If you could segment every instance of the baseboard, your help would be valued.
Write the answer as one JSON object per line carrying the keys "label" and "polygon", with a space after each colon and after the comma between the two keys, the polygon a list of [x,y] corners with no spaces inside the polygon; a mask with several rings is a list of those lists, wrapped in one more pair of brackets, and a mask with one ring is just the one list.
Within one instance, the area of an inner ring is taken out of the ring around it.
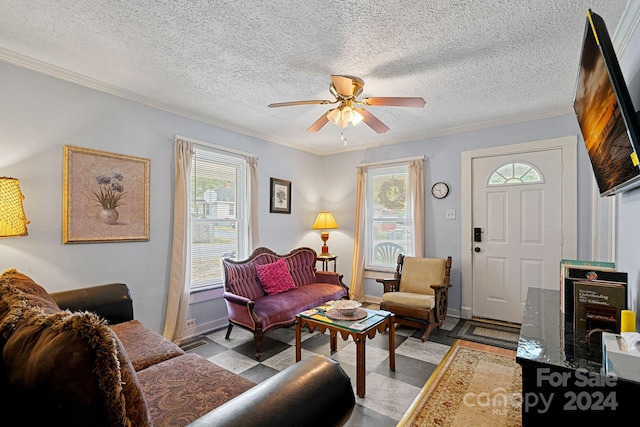
{"label": "baseboard", "polygon": [[461,307],[461,317],[466,319],[470,319],[473,317],[473,313],[471,307]]}
{"label": "baseboard", "polygon": [[462,318],[461,314],[461,310],[448,308],[447,313],[447,317]]}
{"label": "baseboard", "polygon": [[364,300],[365,303],[374,304],[380,304],[382,300],[382,298],[380,297],[365,295]]}
{"label": "baseboard", "polygon": [[482,323],[485,323],[494,325],[507,326],[505,327],[521,328],[521,324],[519,324],[503,321],[485,318],[477,317],[472,317],[471,320]]}
{"label": "baseboard", "polygon": [[[218,331],[222,329],[226,329],[228,325],[228,318],[224,318],[202,324],[198,324],[195,328],[186,328],[183,340],[187,340]],[[366,295],[365,294],[364,303],[369,304],[375,304],[379,305],[382,299],[381,297]],[[462,318],[460,310],[448,308],[447,317]]]}
{"label": "baseboard", "polygon": [[221,329],[226,329],[228,325],[228,318],[224,317],[226,318],[219,319],[201,324],[196,325],[196,327],[186,328],[185,333],[183,340],[187,340],[203,335],[217,331]]}

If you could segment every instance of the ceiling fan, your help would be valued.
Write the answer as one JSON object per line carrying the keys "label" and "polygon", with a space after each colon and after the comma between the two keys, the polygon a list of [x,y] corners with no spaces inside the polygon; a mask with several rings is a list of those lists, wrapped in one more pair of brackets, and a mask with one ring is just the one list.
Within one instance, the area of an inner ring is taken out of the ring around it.
{"label": "ceiling fan", "polygon": [[308,128],[307,132],[317,132],[329,121],[340,127],[347,127],[350,122],[354,126],[362,120],[377,133],[384,133],[390,128],[372,114],[358,105],[375,106],[394,106],[422,108],[425,104],[424,98],[418,97],[369,97],[358,100],[357,97],[362,93],[364,84],[363,80],[357,77],[346,75],[331,75],[330,93],[336,98],[332,100],[313,100],[273,103],[267,106],[272,107],[318,104],[339,104],[336,108],[330,109]]}

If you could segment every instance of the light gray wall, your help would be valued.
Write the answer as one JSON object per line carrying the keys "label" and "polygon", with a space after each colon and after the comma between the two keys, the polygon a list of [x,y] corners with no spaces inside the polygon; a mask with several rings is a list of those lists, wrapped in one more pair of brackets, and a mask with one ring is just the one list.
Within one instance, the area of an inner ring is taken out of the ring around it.
{"label": "light gray wall", "polygon": [[[460,213],[462,204],[460,187],[461,183],[461,152],[489,147],[513,144],[579,134],[578,124],[573,113],[561,116],[519,123],[452,135],[324,157],[324,172],[331,170],[332,200],[327,202],[333,212],[338,212],[349,229],[353,229],[355,213],[355,169],[358,164],[423,155],[427,157],[425,164],[425,256],[440,257],[451,255],[453,259],[449,307],[454,313],[461,308],[461,230]],[[577,227],[578,243],[578,256],[582,259],[590,259],[590,237],[591,169],[582,138],[578,137],[578,222],[572,226]],[[341,234],[332,232],[331,251],[341,257],[353,253],[353,234]],[[437,200],[430,195],[430,187],[437,181],[448,182],[451,192],[445,199]],[[372,280],[365,280],[365,295],[382,296],[381,285]],[[456,220],[445,220],[445,212],[448,208],[456,211]],[[339,267],[345,273],[346,281],[350,280],[350,271],[343,270],[346,266],[342,262]],[[341,221],[337,216],[338,223],[342,226]]]}
{"label": "light gray wall", "polygon": [[[435,200],[426,193],[425,253],[429,256],[452,255],[454,259],[450,308],[459,311],[461,302],[460,263],[460,160],[462,151],[579,134],[573,114],[394,145],[321,157],[215,127],[5,63],[0,62],[0,175],[19,178],[26,198],[24,204],[30,223],[28,237],[0,240],[0,270],[15,268],[27,274],[50,291],[66,290],[109,282],[126,282],[132,290],[136,317],[156,331],[162,331],[168,284],[173,192],[173,137],[177,134],[252,153],[259,158],[261,244],[282,253],[298,246],[309,246],[319,251],[322,243],[318,232],[310,229],[316,213],[324,208],[333,212],[340,228],[331,232],[328,243],[332,253],[338,255],[338,270],[350,284],[355,210],[355,168],[357,164],[426,154],[425,190],[438,180],[450,183],[451,193],[445,200]],[[142,157],[151,159],[151,237],[149,242],[79,244],[62,245],[62,154],[64,144]],[[582,141],[579,137],[578,256],[588,258],[590,232],[590,168]],[[292,215],[269,214],[269,177],[292,180]],[[199,324],[218,321],[226,315],[221,300],[205,306],[196,305],[191,312]],[[376,283],[366,282],[365,293],[378,297],[382,293]],[[457,220],[444,220],[446,209],[456,209]]]}
{"label": "light gray wall", "polygon": [[[0,271],[15,267],[51,291],[72,289],[110,282],[123,282],[128,284],[133,294],[135,317],[156,331],[162,330],[168,285],[172,216],[173,184],[173,139],[176,134],[252,153],[259,158],[261,243],[279,252],[307,243],[320,248],[310,228],[315,214],[320,208],[321,157],[215,127],[9,64],[0,61],[0,176],[12,176],[20,180],[26,214],[29,221],[29,236],[22,238],[0,239]],[[70,145],[147,158],[151,163],[150,238],[149,242],[74,244],[62,245],[63,145]],[[269,214],[269,177],[292,180],[292,215]],[[227,316],[223,305],[223,312],[216,317]]]}
{"label": "light gray wall", "polygon": [[[629,286],[629,308],[638,312],[640,304],[640,188],[622,194],[618,196],[617,206],[618,210],[617,257],[617,266],[619,270],[628,272]],[[627,83],[632,100],[636,110],[640,109],[640,48],[640,28],[636,28],[629,40],[628,46],[619,58],[624,76]],[[640,316],[636,316],[639,326],[640,324]]]}

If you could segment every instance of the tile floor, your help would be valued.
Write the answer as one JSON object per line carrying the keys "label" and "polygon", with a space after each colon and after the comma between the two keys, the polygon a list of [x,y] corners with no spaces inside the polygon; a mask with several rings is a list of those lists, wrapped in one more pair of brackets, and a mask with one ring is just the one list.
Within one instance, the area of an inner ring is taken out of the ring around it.
{"label": "tile floor", "polygon": [[[379,335],[366,343],[366,394],[364,398],[356,397],[356,405],[347,426],[385,427],[396,426],[438,364],[455,340],[446,334],[456,326],[459,319],[448,317],[443,328],[433,331],[428,341],[423,343],[420,338],[421,331],[401,326],[396,326],[396,372],[389,371],[388,358],[388,335]],[[291,327],[270,331],[263,338],[262,348],[263,352],[259,363],[254,356],[255,349],[252,333],[235,326],[229,340],[225,339],[226,329],[207,334],[199,339],[207,344],[191,349],[185,345],[185,350],[200,354],[213,362],[254,382],[259,383],[295,363],[295,329]],[[311,333],[305,331],[302,337],[302,358],[315,353],[325,355],[339,362],[351,379],[355,391],[356,377],[355,356],[355,344],[350,340],[338,339],[338,350],[332,354],[329,348],[329,336],[317,332]]]}

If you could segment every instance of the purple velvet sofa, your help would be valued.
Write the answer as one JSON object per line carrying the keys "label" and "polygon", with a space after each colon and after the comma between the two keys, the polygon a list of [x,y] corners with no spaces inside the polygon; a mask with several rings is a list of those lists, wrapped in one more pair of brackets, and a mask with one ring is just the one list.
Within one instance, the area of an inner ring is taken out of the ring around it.
{"label": "purple velvet sofa", "polygon": [[[305,247],[298,248],[284,255],[280,255],[267,248],[262,247],[256,249],[247,259],[235,261],[228,258],[223,259],[225,278],[224,298],[228,309],[229,323],[226,338],[230,336],[233,326],[238,325],[253,332],[256,348],[255,358],[260,361],[262,335],[268,331],[275,328],[292,326],[298,313],[330,301],[348,298],[348,289],[341,280],[342,276],[334,272],[316,271],[317,254],[313,249]],[[259,279],[256,266],[274,263],[280,259],[284,259],[295,284],[295,288],[273,295],[267,294]]]}

